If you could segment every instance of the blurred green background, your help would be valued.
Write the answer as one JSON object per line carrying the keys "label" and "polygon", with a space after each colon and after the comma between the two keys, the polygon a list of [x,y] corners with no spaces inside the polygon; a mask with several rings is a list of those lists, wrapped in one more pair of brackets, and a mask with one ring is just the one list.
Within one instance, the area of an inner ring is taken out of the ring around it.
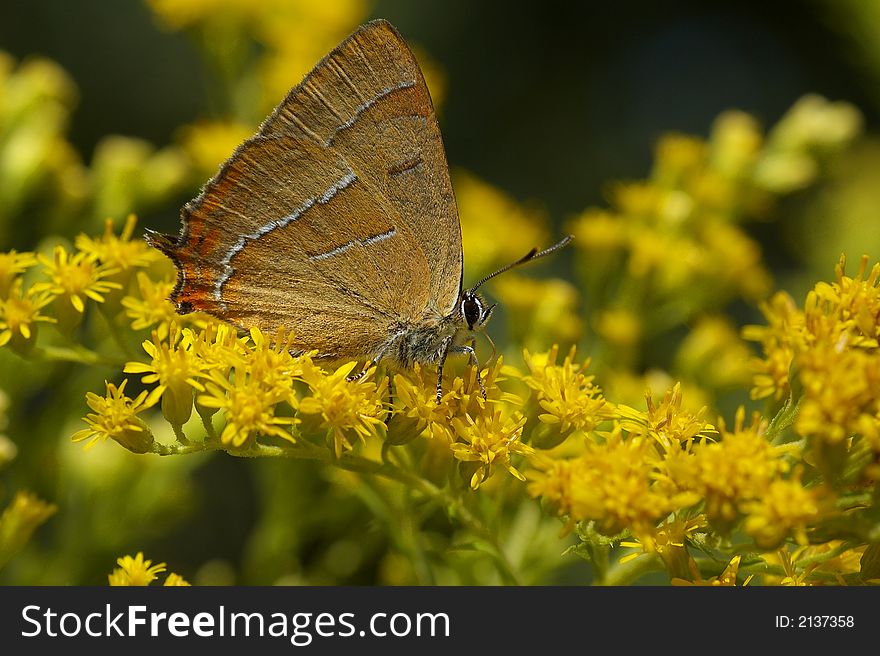
{"label": "blurred green background", "polygon": [[[440,120],[450,166],[470,171],[523,204],[543,208],[558,234],[567,220],[592,205],[605,206],[609,181],[647,176],[659,135],[674,131],[706,136],[717,115],[730,108],[745,110],[770,127],[806,92],[853,103],[863,114],[867,135],[828,170],[821,183],[783,198],[773,220],[748,225],[748,233],[758,241],[777,284],[799,298],[818,279],[828,279],[839,254],[880,253],[880,148],[875,137],[880,107],[880,1],[756,1],[498,2],[381,0],[366,6],[368,17],[385,17],[424,54],[444,81]],[[245,462],[231,457],[176,459],[140,458],[106,446],[86,454],[64,441],[80,425],[57,425],[57,418],[83,415],[82,396],[58,397],[44,378],[28,389],[31,373],[20,359],[0,359],[2,387],[34,391],[15,395],[5,431],[19,443],[18,460],[0,473],[4,495],[24,486],[63,508],[0,576],[0,583],[102,584],[117,555],[141,550],[193,581],[207,583],[395,583],[398,566],[372,497],[383,491],[361,488],[303,462]],[[38,54],[57,61],[79,89],[66,135],[86,163],[93,163],[101,139],[114,134],[142,138],[160,150],[180,139],[180,127],[229,110],[217,80],[223,73],[206,66],[196,41],[183,32],[164,30],[146,4],[135,0],[5,0],[0,6],[0,49],[21,61]],[[137,207],[141,227],[177,232],[179,208],[199,187],[188,179],[160,202]],[[0,250],[38,248],[40,238],[26,212],[0,240]],[[113,370],[83,373],[71,364],[54,366],[51,375],[85,392]],[[65,237],[99,231],[105,216],[93,214],[85,224],[65,223],[55,231]],[[578,582],[585,565],[572,563],[536,580],[550,582]],[[568,251],[546,268],[568,277],[574,255]],[[733,307],[741,322],[759,320],[755,308]],[[563,550],[552,530],[547,535],[551,550]],[[290,76],[289,87],[301,80],[300,71]]]}

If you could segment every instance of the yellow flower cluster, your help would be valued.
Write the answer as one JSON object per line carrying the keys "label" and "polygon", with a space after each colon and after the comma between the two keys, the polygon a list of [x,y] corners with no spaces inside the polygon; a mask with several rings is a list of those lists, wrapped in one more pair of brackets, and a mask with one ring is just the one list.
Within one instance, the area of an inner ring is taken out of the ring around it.
{"label": "yellow flower cluster", "polygon": [[129,215],[120,237],[114,234],[111,220],[107,222],[105,233],[97,239],[82,234],[77,237],[75,250],[56,244],[50,256],[40,253],[10,251],[0,254],[0,347],[9,346],[21,355],[31,355],[38,342],[38,324],[55,324],[58,330],[55,336],[55,342],[68,341],[70,333],[84,320],[88,304],[101,305],[106,315],[113,317],[120,309],[120,303],[128,308],[135,328],[142,328],[157,325],[166,332],[175,315],[173,307],[161,293],[168,288],[167,282],[153,283],[146,275],[139,276],[140,289],[137,295],[126,295],[133,272],[138,269],[145,270],[160,260],[161,256],[140,239],[132,240],[136,219]]}
{"label": "yellow flower cluster", "polygon": [[[701,386],[710,397],[743,384],[748,374],[742,366],[747,353],[734,328],[716,316],[737,297],[748,302],[763,302],[771,289],[772,279],[762,260],[759,244],[742,229],[745,222],[767,217],[777,197],[803,187],[816,179],[827,156],[852,140],[862,127],[858,111],[847,103],[833,103],[814,95],[801,99],[777,124],[765,133],[754,118],[740,111],[727,111],[717,118],[707,139],[681,134],[666,134],[656,143],[654,167],[646,180],[618,183],[610,188],[608,208],[589,208],[571,220],[568,227],[580,256],[586,316],[590,318],[602,358],[596,362],[603,377],[605,367],[612,370],[607,381],[627,370],[642,371],[646,360],[657,355],[649,348],[665,338],[678,341],[680,352],[674,355],[673,379]],[[782,362],[770,362],[765,375],[778,378]],[[693,330],[684,342],[673,332],[684,325]]]}
{"label": "yellow flower cluster", "polygon": [[0,569],[25,545],[36,528],[42,524],[56,512],[57,507],[42,500],[32,493],[19,491],[0,515]]}
{"label": "yellow flower cluster", "polygon": [[[724,538],[738,532],[751,537],[757,551],[771,550],[788,541],[805,545],[811,530],[838,515],[828,485],[819,484],[796,445],[775,446],[766,421],[755,415],[747,425],[743,409],[730,430],[721,419],[717,428],[683,403],[682,386],[675,385],[657,402],[649,392],[642,410],[608,401],[589,370],[589,358],[579,361],[573,348],[562,358],[558,347],[542,352],[524,352],[524,369],[504,363],[502,357],[480,373],[485,400],[474,367],[446,377],[439,402],[436,396],[436,373],[421,367],[386,378],[373,368],[356,377],[354,361],[326,370],[307,353],[291,353],[292,335],[282,330],[270,337],[255,329],[244,335],[215,319],[201,315],[178,316],[163,298],[171,281],[151,277],[152,258],[133,244],[130,223],[119,237],[109,229],[100,240],[78,239],[85,249],[56,262],[89,263],[93,272],[105,272],[83,281],[113,281],[125,269],[128,288],[115,290],[119,316],[124,314],[133,329],[151,329],[150,338],[143,341],[143,358],[127,362],[124,372],[138,376],[142,389],[132,398],[124,394],[130,380],[107,384],[107,395],[87,394],[87,427],[73,436],[75,440],[112,439],[133,452],[178,453],[220,449],[235,454],[297,457],[335,462],[344,468],[372,470],[381,465],[369,457],[374,447],[405,449],[416,440],[446,453],[446,473],[432,479],[442,482],[455,471],[475,491],[501,470],[527,483],[527,491],[583,538],[586,525],[602,536],[629,536],[625,545],[659,557],[674,578],[700,582],[688,545],[709,530]],[[840,352],[871,353],[876,347],[877,271],[865,266],[855,279],[845,278],[841,264],[837,283],[818,286],[802,318],[787,317],[772,326],[797,328],[794,337],[774,328],[750,330],[769,344],[784,344],[793,351],[830,344]],[[40,260],[30,255],[6,254],[6,289],[18,290],[22,272]],[[144,414],[157,404],[178,439],[176,445],[157,441]],[[72,297],[73,291],[48,282],[39,293]],[[80,294],[84,302],[106,301],[107,287]],[[204,437],[189,436],[194,408],[201,421]],[[214,415],[222,410],[221,424],[215,427]]]}
{"label": "yellow flower cluster", "polygon": [[880,263],[870,266],[866,256],[861,259],[858,271],[852,277],[845,274],[845,258],[841,257],[836,269],[836,280],[830,283],[820,282],[807,295],[803,310],[799,310],[787,294],[781,292],[762,307],[769,325],[745,327],[743,336],[761,343],[765,356],[755,362],[753,397],[791,398],[790,402],[799,406],[794,428],[798,435],[832,445],[843,444],[853,439],[865,441],[874,452],[880,452],[880,282]]}
{"label": "yellow flower cluster", "polygon": [[[118,566],[108,576],[109,586],[147,586],[158,579],[158,574],[167,571],[167,565],[163,563],[152,564],[151,560],[145,559],[142,552],[138,552],[134,557],[127,555],[117,559]],[[179,575],[175,573],[168,573],[163,584],[165,586],[189,586],[190,584]]]}

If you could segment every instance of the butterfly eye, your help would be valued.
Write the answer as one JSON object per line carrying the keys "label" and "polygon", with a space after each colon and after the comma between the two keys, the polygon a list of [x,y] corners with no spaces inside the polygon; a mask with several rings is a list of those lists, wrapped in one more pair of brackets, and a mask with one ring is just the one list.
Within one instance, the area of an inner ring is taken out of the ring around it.
{"label": "butterfly eye", "polygon": [[461,306],[463,315],[467,323],[470,330],[473,330],[475,324],[479,323],[482,316],[483,310],[482,304],[480,300],[474,296],[468,295],[463,301]]}

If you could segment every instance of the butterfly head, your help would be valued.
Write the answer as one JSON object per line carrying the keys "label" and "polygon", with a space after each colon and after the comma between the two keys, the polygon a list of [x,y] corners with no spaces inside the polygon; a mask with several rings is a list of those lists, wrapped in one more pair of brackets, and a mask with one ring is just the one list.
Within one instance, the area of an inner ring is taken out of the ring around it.
{"label": "butterfly head", "polygon": [[462,295],[459,306],[459,310],[462,322],[466,324],[469,331],[474,331],[483,327],[488,321],[491,316],[496,304],[487,305],[483,298],[478,294],[471,290],[465,290]]}
{"label": "butterfly head", "polygon": [[459,301],[458,313],[462,324],[466,324],[469,331],[474,331],[483,327],[488,321],[497,304],[487,306],[486,301],[476,292],[482,285],[496,276],[524,263],[543,257],[567,245],[573,237],[567,236],[551,247],[541,251],[535,248],[530,251],[522,258],[505,266],[486,276],[469,289],[462,292]]}

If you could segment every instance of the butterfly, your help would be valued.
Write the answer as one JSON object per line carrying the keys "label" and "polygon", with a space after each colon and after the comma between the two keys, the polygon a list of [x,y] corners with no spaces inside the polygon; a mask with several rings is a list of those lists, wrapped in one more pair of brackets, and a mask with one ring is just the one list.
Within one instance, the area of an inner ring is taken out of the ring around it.
{"label": "butterfly", "polygon": [[320,359],[364,359],[368,364],[356,378],[382,360],[404,369],[420,363],[438,365],[437,398],[441,398],[444,363],[450,354],[465,354],[479,372],[473,339],[495,310],[476,292],[485,282],[508,269],[552,253],[570,242],[569,236],[548,249],[532,251],[465,290],[460,222],[439,127],[428,88],[414,55],[397,31],[386,20],[375,20],[360,27],[322,60],[285,98],[249,140],[245,140],[181,212],[182,228],[178,237],[147,231],[147,241],[173,259],[178,276],[171,298],[180,313],[203,311],[244,329],[254,326],[273,333],[280,325],[296,331],[292,347],[299,352],[316,351]]}

